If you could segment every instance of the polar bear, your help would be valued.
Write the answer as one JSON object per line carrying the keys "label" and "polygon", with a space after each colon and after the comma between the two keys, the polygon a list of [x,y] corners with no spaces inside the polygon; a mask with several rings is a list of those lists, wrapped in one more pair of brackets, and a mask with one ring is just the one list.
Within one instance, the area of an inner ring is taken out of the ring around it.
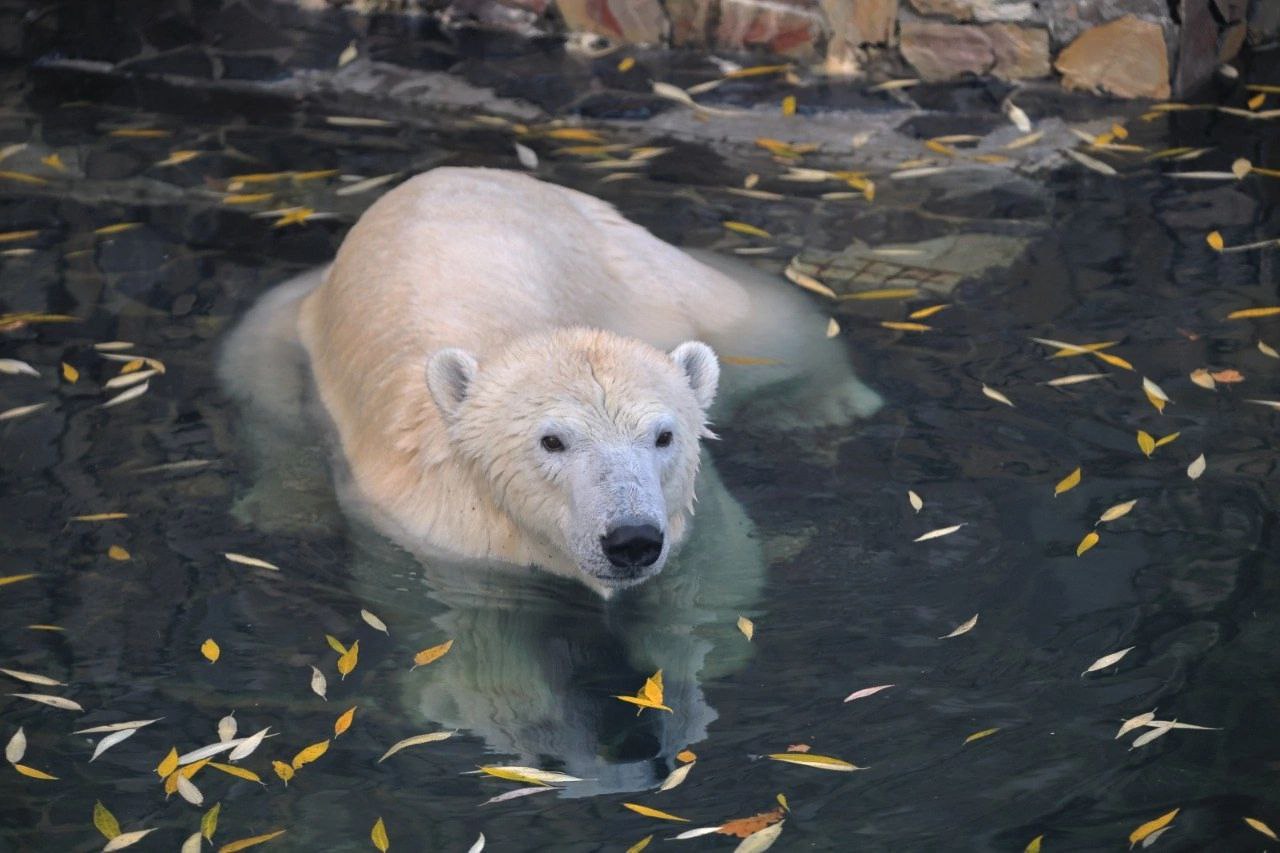
{"label": "polar bear", "polygon": [[473,168],[440,168],[409,180],[377,201],[348,233],[332,266],[295,286],[297,334],[308,356],[320,403],[334,426],[355,494],[381,529],[413,550],[530,566],[576,578],[605,596],[657,574],[685,537],[693,511],[699,448],[721,373],[712,347],[749,357],[751,379],[735,382],[737,397],[804,376],[821,390],[804,407],[817,420],[838,423],[877,407],[878,397],[854,378],[842,349],[825,340],[822,318],[785,289],[755,287],[663,242],[596,198],[515,173]]}

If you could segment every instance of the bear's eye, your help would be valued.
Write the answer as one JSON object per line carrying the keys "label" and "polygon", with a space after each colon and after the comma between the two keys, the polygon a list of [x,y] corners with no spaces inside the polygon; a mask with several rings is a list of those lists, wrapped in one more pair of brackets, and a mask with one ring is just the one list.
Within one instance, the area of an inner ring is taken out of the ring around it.
{"label": "bear's eye", "polygon": [[666,447],[671,444],[673,437],[672,432],[664,430],[657,437],[655,443],[656,447]]}
{"label": "bear's eye", "polygon": [[542,448],[548,452],[559,452],[564,451],[565,447],[561,439],[555,435],[546,435],[541,438],[540,443]]}

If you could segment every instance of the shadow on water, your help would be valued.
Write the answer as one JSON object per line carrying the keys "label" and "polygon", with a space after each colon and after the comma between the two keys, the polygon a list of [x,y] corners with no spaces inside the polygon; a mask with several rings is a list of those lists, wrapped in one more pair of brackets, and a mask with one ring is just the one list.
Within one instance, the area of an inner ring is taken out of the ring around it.
{"label": "shadow on water", "polygon": [[[334,127],[324,97],[207,89],[53,69],[4,77],[3,143],[28,142],[0,167],[49,182],[5,184],[0,231],[38,231],[3,256],[0,309],[73,314],[79,322],[6,326],[0,356],[36,365],[41,377],[0,376],[0,410],[50,400],[48,409],[0,424],[3,446],[0,575],[40,574],[1,589],[3,666],[53,676],[71,688],[10,687],[73,696],[83,716],[6,698],[3,738],[23,725],[29,743],[24,763],[59,776],[55,783],[5,776],[0,847],[96,850],[92,803],[102,800],[128,829],[153,827],[170,849],[198,827],[200,810],[162,794],[153,769],[166,752],[212,742],[218,719],[234,710],[242,732],[279,731],[247,762],[267,788],[203,770],[197,779],[208,803],[223,803],[218,843],[283,827],[287,849],[366,850],[369,826],[383,816],[395,846],[464,850],[482,830],[496,849],[619,849],[662,827],[619,806],[633,800],[709,825],[771,808],[780,791],[794,808],[781,843],[813,849],[1018,849],[1043,832],[1047,850],[1117,847],[1140,822],[1181,807],[1162,850],[1257,849],[1246,815],[1280,826],[1275,810],[1277,580],[1275,411],[1243,400],[1280,398],[1277,364],[1256,343],[1280,344],[1275,321],[1225,321],[1229,310],[1276,303],[1275,251],[1217,254],[1204,241],[1217,228],[1234,244],[1275,236],[1275,180],[1203,183],[1170,179],[1171,170],[1226,170],[1237,157],[1280,166],[1271,125],[1204,111],[1128,122],[1134,141],[1148,148],[1213,147],[1193,164],[1126,160],[1119,179],[1068,166],[985,182],[962,173],[915,181],[881,180],[875,203],[820,198],[830,188],[780,182],[769,154],[621,124],[604,132],[622,142],[673,148],[636,179],[613,181],[540,140],[541,176],[591,191],[681,246],[758,250],[774,273],[796,252],[843,293],[906,283],[922,292],[916,301],[844,300],[831,306],[859,370],[890,404],[856,430],[781,434],[724,422],[711,453],[728,492],[745,510],[769,570],[759,594],[711,603],[680,591],[681,572],[708,585],[727,568],[699,553],[672,571],[673,590],[609,607],[559,580],[524,581],[415,562],[322,499],[270,533],[236,515],[256,464],[243,427],[213,368],[221,341],[260,293],[299,270],[328,260],[353,220],[379,191],[339,196],[339,177],[287,178],[263,205],[222,203],[229,175],[334,169],[362,177],[419,171],[442,163],[515,167],[510,131],[447,112],[386,127]],[[105,410],[103,384],[119,371],[93,344],[119,339],[165,364],[141,399]],[[478,805],[518,784],[464,774],[485,763],[527,763],[591,779],[570,792]],[[1173,731],[1138,750],[1114,736],[1120,720],[1152,710],[1214,731]],[[1135,374],[1083,357],[1053,360],[1028,337],[1115,342]],[[333,719],[354,704],[355,724],[284,789],[268,764],[333,735]],[[847,776],[759,760],[794,743],[870,768]],[[72,729],[163,716],[90,764],[92,742]],[[636,713],[611,697],[634,692],[661,666],[674,714]],[[334,214],[280,229],[251,214],[278,204]],[[1075,547],[1107,507],[1138,500],[1082,557]],[[935,301],[950,304],[921,334],[881,327]],[[649,795],[689,745],[699,762],[680,789]],[[399,738],[455,727],[457,736],[375,762]],[[324,635],[360,644],[359,666],[342,680]],[[1196,368],[1239,370],[1244,381],[1199,389],[1186,378]],[[456,646],[438,663],[410,672],[411,654],[453,637]],[[1161,415],[1141,395],[1138,376],[1154,378],[1174,401]],[[778,201],[723,193],[753,172]],[[1146,458],[1134,444],[1137,430],[1179,437]],[[933,113],[991,107],[976,86]],[[768,241],[724,232],[722,220],[749,221],[773,235]],[[1082,679],[1094,658],[1132,645],[1121,664]],[[227,551],[271,560],[279,573],[228,563]],[[313,664],[328,673],[328,702],[308,690]],[[1078,465],[1082,484],[1055,499],[1052,487]],[[1080,386],[1044,386],[1057,376],[1105,372]],[[844,705],[849,691],[892,682],[890,690]],[[318,448],[296,472],[303,482],[325,464]],[[964,523],[953,536],[915,543],[921,532]],[[739,614],[756,621],[750,647],[733,624]],[[129,518],[79,523],[72,516],[117,511]],[[938,639],[977,613],[977,627],[958,638]],[[197,651],[207,637],[222,647],[212,666]],[[364,607],[391,626],[387,636],[360,619]],[[1184,471],[1200,452],[1209,465],[1198,481]],[[160,129],[166,136],[111,135],[122,127]],[[981,394],[983,384],[1007,394],[1013,409]],[[57,378],[63,362],[80,372],[76,383]],[[925,499],[918,515],[905,500],[908,488]],[[158,167],[176,149],[200,155]]]}

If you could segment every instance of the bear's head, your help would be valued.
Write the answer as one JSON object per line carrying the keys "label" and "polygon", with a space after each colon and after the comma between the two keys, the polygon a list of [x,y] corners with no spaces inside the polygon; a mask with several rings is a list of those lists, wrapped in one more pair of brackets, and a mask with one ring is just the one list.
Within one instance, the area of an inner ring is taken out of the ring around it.
{"label": "bear's head", "polygon": [[710,347],[698,342],[684,342],[667,354],[637,340],[594,329],[563,328],[514,340],[481,363],[466,351],[449,348],[435,353],[427,363],[427,386],[442,415],[453,453],[471,469],[482,490],[521,530],[541,542],[562,562],[548,569],[581,573],[581,580],[603,594],[638,583],[660,572],[673,548],[683,539],[692,510],[701,436],[710,436],[705,420],[719,381],[719,364]]}

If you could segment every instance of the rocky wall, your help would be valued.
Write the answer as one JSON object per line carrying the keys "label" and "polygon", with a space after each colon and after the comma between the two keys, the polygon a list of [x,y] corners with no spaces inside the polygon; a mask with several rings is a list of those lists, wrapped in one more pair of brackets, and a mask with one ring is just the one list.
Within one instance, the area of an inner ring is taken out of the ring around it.
{"label": "rocky wall", "polygon": [[932,81],[987,74],[1010,80],[1057,78],[1068,88],[1121,97],[1164,97],[1188,95],[1247,45],[1263,46],[1280,39],[1280,0],[290,0],[306,7],[341,6],[360,13],[406,11],[433,14],[452,26],[494,27],[527,35],[588,34],[613,43],[729,51],[752,51],[807,62],[837,75],[854,75],[873,64],[900,63],[904,72]]}

